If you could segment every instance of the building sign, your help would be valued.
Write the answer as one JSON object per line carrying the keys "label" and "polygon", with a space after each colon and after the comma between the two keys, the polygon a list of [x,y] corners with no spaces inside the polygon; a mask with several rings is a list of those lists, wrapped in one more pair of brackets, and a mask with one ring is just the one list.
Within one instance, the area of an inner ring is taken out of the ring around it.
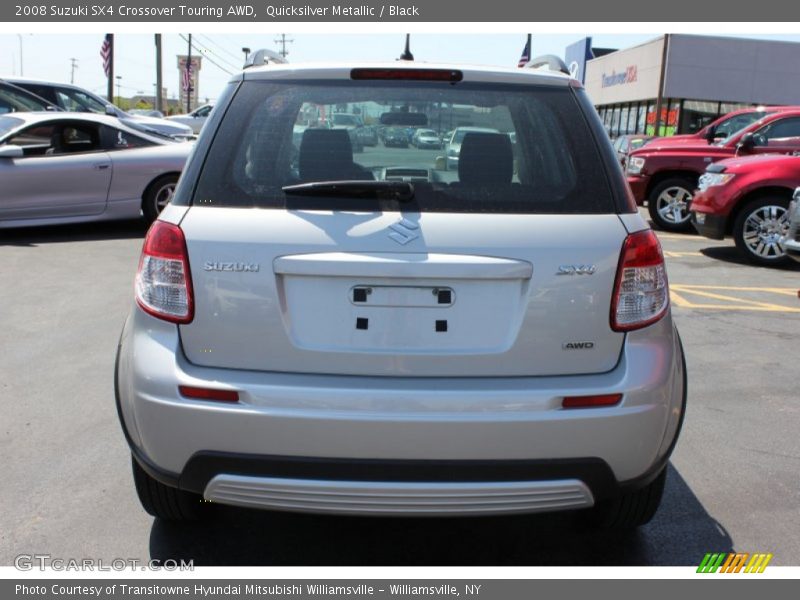
{"label": "building sign", "polygon": [[638,81],[638,69],[636,65],[631,65],[626,68],[626,70],[617,73],[614,69],[610,75],[603,73],[601,77],[601,86],[605,88],[625,84],[633,83]]}
{"label": "building sign", "polygon": [[178,74],[179,78],[178,83],[178,88],[180,92],[179,100],[182,110],[186,110],[188,97],[191,109],[196,108],[199,104],[199,73],[202,67],[202,56],[198,55],[192,55],[190,68],[187,72],[186,66],[187,60],[187,55],[178,55],[177,60]]}
{"label": "building sign", "polygon": [[592,41],[590,36],[568,46],[565,50],[565,61],[569,69],[571,77],[583,83],[585,82],[585,68],[586,62],[594,57],[591,45]]}

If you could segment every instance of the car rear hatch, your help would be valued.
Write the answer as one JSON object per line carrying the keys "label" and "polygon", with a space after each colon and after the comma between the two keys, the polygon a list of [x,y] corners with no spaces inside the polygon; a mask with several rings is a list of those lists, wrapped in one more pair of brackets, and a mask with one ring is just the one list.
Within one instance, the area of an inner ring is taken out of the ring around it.
{"label": "car rear hatch", "polygon": [[196,311],[192,322],[180,327],[183,349],[189,361],[202,366],[287,372],[434,376],[549,375],[605,372],[616,365],[624,335],[610,329],[609,312],[620,248],[626,232],[616,215],[475,215],[326,212],[192,208],[180,224],[186,235]]}
{"label": "car rear hatch", "polygon": [[[248,71],[215,132],[202,140],[186,172],[203,165],[180,226],[185,235],[194,294],[194,315],[180,330],[185,356],[196,365],[277,372],[379,376],[532,376],[607,372],[617,364],[625,334],[611,329],[610,312],[620,252],[627,233],[617,214],[622,204],[609,178],[623,179],[588,98],[565,79],[512,70],[500,78],[494,73],[390,65],[384,69],[320,68],[297,79],[291,70]],[[462,140],[458,170],[447,170],[444,151],[377,146],[354,155],[346,132],[323,127],[332,107],[361,114],[366,121],[390,128],[434,127],[445,130],[465,121],[476,126]],[[393,181],[384,174],[411,168],[427,174],[424,181]],[[176,203],[181,203],[188,186],[180,187]]]}

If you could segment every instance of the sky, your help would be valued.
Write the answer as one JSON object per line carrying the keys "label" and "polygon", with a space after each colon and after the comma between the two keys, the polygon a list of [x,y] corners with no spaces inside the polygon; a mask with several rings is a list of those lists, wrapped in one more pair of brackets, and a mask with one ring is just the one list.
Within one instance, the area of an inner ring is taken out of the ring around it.
{"label": "sky", "polygon": [[[105,96],[107,86],[99,52],[104,36],[99,33],[67,34],[5,34],[0,34],[0,78],[13,75],[67,82],[73,77],[71,58],[77,59],[73,83]],[[418,33],[411,36],[411,50],[417,60],[508,66],[516,66],[525,42],[525,33],[480,35]],[[293,33],[286,31],[288,60],[293,63],[320,61],[394,60],[401,54],[404,43],[404,33],[327,35],[315,33]],[[230,34],[193,32],[193,54],[201,52],[205,57],[200,75],[200,101],[213,101],[233,73],[240,68],[244,58],[242,47],[279,49],[276,34]],[[115,75],[121,76],[120,91],[122,96],[153,95],[155,87],[155,47],[153,34],[116,34]],[[585,31],[572,34],[545,35],[537,34],[533,36],[533,55],[554,54],[563,57],[565,47],[586,36],[591,36],[595,47],[626,48],[654,38],[655,34],[597,34]],[[186,34],[164,33],[163,38],[163,71],[168,97],[177,97],[180,81],[176,56],[187,52]],[[740,35],[746,37],[800,42],[800,35],[763,35]]]}

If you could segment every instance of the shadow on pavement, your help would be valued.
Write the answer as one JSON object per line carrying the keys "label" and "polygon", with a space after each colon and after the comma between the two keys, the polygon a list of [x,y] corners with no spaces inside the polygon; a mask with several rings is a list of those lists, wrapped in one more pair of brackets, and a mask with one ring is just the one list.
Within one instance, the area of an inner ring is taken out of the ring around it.
{"label": "shadow on pavement", "polygon": [[738,250],[735,246],[711,246],[713,247],[704,248],[700,250],[703,255],[713,259],[754,268],[763,269],[793,271],[800,271],[800,263],[794,261],[790,261],[785,265],[764,266],[756,265],[748,261]]}
{"label": "shadow on pavement", "polygon": [[118,239],[127,239],[144,238],[148,226],[143,219],[133,220],[67,225],[10,229],[0,229],[0,246],[28,246],[32,247],[45,244],[81,241],[98,241]]}
{"label": "shadow on pavement", "polygon": [[729,552],[734,545],[725,530],[708,514],[677,471],[670,464],[665,495],[660,509],[653,521],[636,532],[624,534],[584,530],[575,514],[565,513],[518,517],[437,519],[402,519],[338,517],[261,512],[220,506],[213,521],[186,525],[154,520],[150,538],[150,554],[153,559],[194,560],[195,566],[287,565],[346,565],[357,566],[460,565],[511,566],[550,565],[583,566],[632,565],[698,565],[706,551]]}

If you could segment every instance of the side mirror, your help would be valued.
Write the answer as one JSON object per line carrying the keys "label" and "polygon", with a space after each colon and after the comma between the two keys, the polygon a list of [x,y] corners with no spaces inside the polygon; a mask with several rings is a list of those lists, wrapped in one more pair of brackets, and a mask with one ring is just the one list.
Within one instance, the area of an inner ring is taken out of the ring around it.
{"label": "side mirror", "polygon": [[755,139],[753,133],[745,133],[742,137],[737,145],[737,152],[747,152],[751,151],[755,146]]}
{"label": "side mirror", "polygon": [[20,146],[12,145],[6,145],[1,147],[0,148],[0,158],[9,159],[21,158],[24,157],[24,150]]}
{"label": "side mirror", "polygon": [[710,126],[706,132],[704,136],[708,143],[712,143],[715,141],[716,137],[716,127],[712,126]]}
{"label": "side mirror", "polygon": [[118,116],[118,112],[116,107],[112,104],[107,104],[105,107],[105,113],[106,115],[115,117]]}

